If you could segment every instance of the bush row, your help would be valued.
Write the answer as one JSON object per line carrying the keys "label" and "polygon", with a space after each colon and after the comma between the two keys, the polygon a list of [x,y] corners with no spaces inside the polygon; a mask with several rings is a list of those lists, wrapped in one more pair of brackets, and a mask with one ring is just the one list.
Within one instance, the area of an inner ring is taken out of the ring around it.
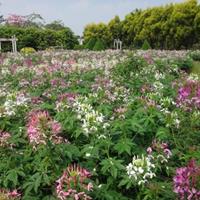
{"label": "bush row", "polygon": [[[0,32],[1,38],[11,38],[14,34],[18,39],[17,46],[19,50],[25,47],[31,47],[37,50],[43,50],[52,46],[57,46],[61,47],[65,49],[73,49],[76,44],[78,44],[78,41],[76,37],[72,31],[68,28],[62,29],[64,30],[57,31],[46,29],[32,28],[34,27],[28,28],[24,28],[9,26],[3,26],[0,28]],[[11,49],[11,44],[6,42],[2,44],[2,49],[3,51],[7,51]]]}

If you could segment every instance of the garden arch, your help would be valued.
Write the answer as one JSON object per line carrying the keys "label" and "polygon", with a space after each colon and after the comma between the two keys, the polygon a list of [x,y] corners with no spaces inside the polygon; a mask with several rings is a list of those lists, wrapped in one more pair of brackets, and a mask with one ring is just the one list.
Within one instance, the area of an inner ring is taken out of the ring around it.
{"label": "garden arch", "polygon": [[14,36],[12,36],[12,38],[7,39],[9,38],[0,38],[0,53],[2,49],[1,45],[2,43],[3,42],[11,42],[12,44],[12,52],[15,53],[17,52],[17,43],[18,39]]}

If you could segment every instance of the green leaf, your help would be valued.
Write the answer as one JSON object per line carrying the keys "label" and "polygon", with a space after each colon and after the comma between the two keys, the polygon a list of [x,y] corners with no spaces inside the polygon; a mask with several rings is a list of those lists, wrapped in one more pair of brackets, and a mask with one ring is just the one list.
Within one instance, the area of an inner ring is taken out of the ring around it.
{"label": "green leaf", "polygon": [[100,163],[102,166],[101,170],[105,175],[107,174],[111,174],[115,179],[118,175],[118,172],[123,169],[124,169],[124,166],[120,163],[124,162],[121,160],[117,160],[114,158],[107,158],[109,159],[105,159]]}
{"label": "green leaf", "polygon": [[169,133],[169,129],[162,127],[160,127],[157,132],[156,135],[157,138],[161,140],[165,140],[168,139],[168,138],[170,134]]}
{"label": "green leaf", "polygon": [[37,192],[42,180],[42,175],[38,175],[35,182],[34,186],[34,190],[37,194]]}
{"label": "green leaf", "polygon": [[6,181],[10,181],[15,185],[13,186],[17,186],[18,180],[18,175],[16,170],[14,169],[9,171],[8,170],[8,174],[6,178]]}
{"label": "green leaf", "polygon": [[121,180],[118,186],[120,187],[126,185],[127,185],[128,181],[129,183],[128,179],[124,179],[122,180]]}
{"label": "green leaf", "polygon": [[136,145],[129,139],[121,139],[114,147],[114,149],[119,153],[117,154],[128,153],[130,156],[131,154],[131,152],[132,146]]}

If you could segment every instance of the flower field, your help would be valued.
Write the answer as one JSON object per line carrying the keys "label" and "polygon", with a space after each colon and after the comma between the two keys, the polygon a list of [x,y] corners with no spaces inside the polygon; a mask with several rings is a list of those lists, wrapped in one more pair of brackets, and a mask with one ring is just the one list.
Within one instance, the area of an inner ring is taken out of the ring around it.
{"label": "flower field", "polygon": [[186,200],[200,200],[200,77],[196,74],[191,73],[192,65],[200,60],[200,53],[188,51],[114,51],[108,50],[103,52],[83,51],[47,51],[30,54],[1,54],[0,59],[0,200],[88,200],[92,199],[107,200]]}

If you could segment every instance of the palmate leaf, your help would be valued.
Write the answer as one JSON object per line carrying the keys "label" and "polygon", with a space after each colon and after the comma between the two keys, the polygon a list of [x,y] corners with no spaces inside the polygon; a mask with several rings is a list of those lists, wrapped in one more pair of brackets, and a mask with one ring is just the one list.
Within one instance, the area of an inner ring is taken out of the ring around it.
{"label": "palmate leaf", "polygon": [[156,137],[161,140],[165,140],[168,139],[169,135],[170,137],[170,132],[168,128],[162,127],[161,127],[157,130],[156,135]]}
{"label": "palmate leaf", "polygon": [[42,180],[42,175],[38,174],[35,181],[34,186],[34,190],[37,194],[38,189],[41,184]]}
{"label": "palmate leaf", "polygon": [[5,181],[7,182],[5,183],[12,182],[14,186],[16,186],[18,181],[18,175],[16,170],[14,168],[13,170],[9,170],[8,173],[8,174]]}
{"label": "palmate leaf", "polygon": [[40,174],[39,172],[35,174],[29,178],[29,181],[24,184],[23,187],[25,190],[25,196],[27,195],[31,195],[29,194],[34,191],[36,194],[38,191],[38,190],[42,183],[44,183],[43,178],[43,174]]}
{"label": "palmate leaf", "polygon": [[122,139],[114,146],[114,149],[119,153],[117,154],[129,153],[127,154],[131,155],[131,150],[134,145],[134,144],[130,139],[126,138]]}
{"label": "palmate leaf", "polygon": [[111,174],[112,177],[117,178],[119,171],[123,170],[124,168],[124,166],[120,163],[124,162],[121,160],[117,160],[114,158],[107,158],[109,159],[105,159],[99,164],[102,165],[101,172],[102,170],[102,173],[106,175],[107,174]]}
{"label": "palmate leaf", "polygon": [[135,132],[139,133],[140,135],[144,135],[144,129],[142,125],[140,123],[136,117],[133,117],[131,120],[131,129]]}
{"label": "palmate leaf", "polygon": [[21,168],[15,168],[17,169],[12,169],[7,172],[7,174],[6,178],[4,182],[5,186],[9,185],[7,184],[11,182],[15,187],[18,185],[18,178],[21,176],[22,177],[26,176],[25,175]]}

